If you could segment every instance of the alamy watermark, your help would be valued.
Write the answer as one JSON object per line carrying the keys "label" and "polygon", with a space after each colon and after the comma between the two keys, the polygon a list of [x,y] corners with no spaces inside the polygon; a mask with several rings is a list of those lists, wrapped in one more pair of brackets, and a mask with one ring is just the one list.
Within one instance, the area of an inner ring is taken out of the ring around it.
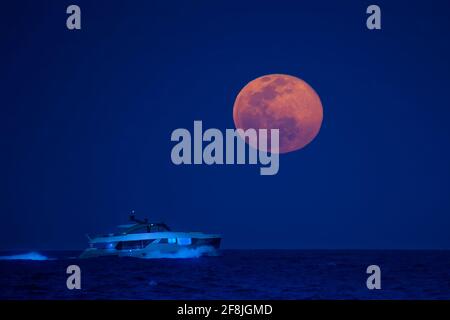
{"label": "alamy watermark", "polygon": [[77,265],[69,265],[66,270],[66,273],[70,275],[69,276],[66,281],[66,283],[67,289],[71,290],[76,289],[81,289],[81,270],[79,266]]}
{"label": "alamy watermark", "polygon": [[[261,164],[260,175],[276,175],[279,169],[279,129],[249,129],[245,130],[241,129],[225,129],[225,139],[221,130],[214,128],[210,128],[203,132],[203,128],[202,121],[194,121],[194,132],[192,137],[190,131],[184,128],[179,128],[174,130],[171,135],[171,141],[179,142],[172,148],[171,155],[171,160],[175,165],[208,164],[206,165],[241,164]],[[203,142],[207,143],[204,148]]]}

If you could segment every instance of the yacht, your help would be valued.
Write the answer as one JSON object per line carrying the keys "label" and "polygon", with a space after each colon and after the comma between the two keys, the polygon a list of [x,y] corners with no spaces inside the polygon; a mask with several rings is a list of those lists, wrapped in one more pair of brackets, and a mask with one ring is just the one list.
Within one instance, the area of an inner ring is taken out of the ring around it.
{"label": "yacht", "polygon": [[185,254],[194,251],[196,256],[213,254],[220,248],[221,236],[216,234],[207,234],[199,232],[174,232],[164,223],[149,222],[147,219],[138,220],[133,213],[130,217],[131,224],[117,226],[121,229],[121,232],[93,236],[87,235],[89,242],[89,247],[81,253],[80,258],[88,258],[104,256],[134,257],[141,258],[164,257],[170,255]]}

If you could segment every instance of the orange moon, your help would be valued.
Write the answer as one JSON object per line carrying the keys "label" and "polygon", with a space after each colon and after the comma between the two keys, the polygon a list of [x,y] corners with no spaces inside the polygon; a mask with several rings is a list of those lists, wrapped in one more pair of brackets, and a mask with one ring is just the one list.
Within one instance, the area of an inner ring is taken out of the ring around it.
{"label": "orange moon", "polygon": [[[235,101],[233,109],[233,117],[236,128],[246,130],[251,128],[256,129],[279,129],[279,153],[285,153],[297,150],[303,148],[313,140],[320,130],[323,118],[323,111],[322,104],[318,95],[311,86],[301,79],[289,75],[277,74],[270,74],[258,78],[248,83],[239,93]],[[269,131],[267,136],[271,137]]]}

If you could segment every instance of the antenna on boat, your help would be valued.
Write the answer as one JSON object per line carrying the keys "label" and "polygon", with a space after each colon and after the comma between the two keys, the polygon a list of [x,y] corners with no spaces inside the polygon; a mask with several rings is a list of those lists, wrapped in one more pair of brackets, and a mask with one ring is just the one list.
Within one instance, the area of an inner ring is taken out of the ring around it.
{"label": "antenna on boat", "polygon": [[136,220],[135,215],[135,211],[133,210],[132,209],[129,215],[129,219],[130,221],[134,221]]}

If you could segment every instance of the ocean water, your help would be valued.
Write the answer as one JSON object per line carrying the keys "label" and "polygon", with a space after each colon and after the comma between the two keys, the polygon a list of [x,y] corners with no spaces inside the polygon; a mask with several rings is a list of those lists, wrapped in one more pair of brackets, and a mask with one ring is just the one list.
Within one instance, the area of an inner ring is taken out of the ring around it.
{"label": "ocean water", "polygon": [[[160,259],[113,258],[77,259],[79,252],[0,252],[0,299],[191,299],[450,299],[450,251],[328,251],[274,250],[223,250],[218,256],[199,257],[195,255]],[[366,267],[373,264],[380,265],[382,290],[368,290],[366,286]],[[74,263],[81,268],[81,290],[68,290],[66,286],[66,267]]]}

